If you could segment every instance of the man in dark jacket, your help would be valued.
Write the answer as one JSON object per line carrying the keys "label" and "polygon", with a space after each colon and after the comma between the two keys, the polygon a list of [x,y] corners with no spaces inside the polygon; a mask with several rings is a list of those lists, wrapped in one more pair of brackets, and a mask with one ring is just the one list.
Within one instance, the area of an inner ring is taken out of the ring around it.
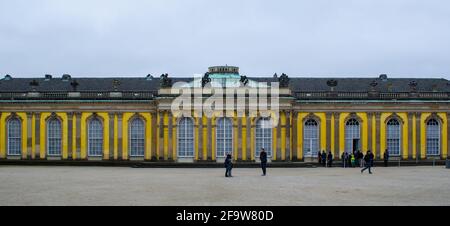
{"label": "man in dark jacket", "polygon": [[267,153],[266,153],[264,148],[261,148],[260,157],[262,172],[263,172],[262,176],[266,176],[267,159]]}
{"label": "man in dark jacket", "polygon": [[384,166],[387,167],[388,167],[389,155],[389,153],[388,149],[386,149],[384,155]]}
{"label": "man in dark jacket", "polygon": [[327,155],[325,151],[323,149],[321,157],[322,161],[323,168],[324,167],[326,167]]}
{"label": "man in dark jacket", "polygon": [[232,161],[232,157],[231,154],[228,154],[225,160],[224,164],[226,169],[225,176],[226,177],[232,177],[231,173],[233,165]]}
{"label": "man in dark jacket", "polygon": [[333,157],[333,156],[331,152],[332,151],[329,151],[327,157],[327,159],[328,167],[332,167]]}
{"label": "man in dark jacket", "polygon": [[369,149],[364,157],[365,165],[365,169],[364,167],[361,171],[362,174],[367,168],[369,170],[369,174],[372,174],[371,169],[373,162],[374,155],[372,154],[370,150]]}

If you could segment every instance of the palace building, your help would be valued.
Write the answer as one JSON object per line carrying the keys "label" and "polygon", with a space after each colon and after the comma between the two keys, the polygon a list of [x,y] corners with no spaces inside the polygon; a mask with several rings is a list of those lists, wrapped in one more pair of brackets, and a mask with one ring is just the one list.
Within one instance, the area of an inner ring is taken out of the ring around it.
{"label": "palace building", "polygon": [[[271,161],[313,161],[322,150],[331,151],[338,160],[344,152],[372,150],[377,159],[382,159],[384,152],[388,148],[391,157],[404,160],[446,159],[450,155],[448,141],[450,109],[450,80],[435,78],[393,78],[383,75],[372,78],[319,78],[289,77],[284,74],[271,77],[249,77],[240,75],[238,67],[218,66],[209,68],[203,77],[174,77],[164,74],[160,77],[82,78],[65,75],[57,78],[50,75],[40,78],[18,78],[8,75],[0,80],[0,159],[5,160],[125,161],[156,161],[179,162],[222,161],[227,153],[232,153],[234,159],[240,161],[257,161],[261,148],[265,148]],[[222,114],[223,110],[214,109],[212,118],[195,111],[195,102],[211,99],[215,89],[221,88],[242,91],[245,97],[233,103],[235,110]],[[180,90],[193,89],[207,87],[211,95],[203,93],[199,96],[194,96],[192,115],[188,117],[174,114],[171,108],[173,103],[182,93],[173,93],[173,86],[181,81],[185,84]],[[265,84],[269,88],[278,81],[276,113],[269,96],[270,108],[265,110],[270,115],[250,111],[252,104],[257,101],[245,90]],[[278,124],[272,127],[266,126],[274,112],[279,116]]]}

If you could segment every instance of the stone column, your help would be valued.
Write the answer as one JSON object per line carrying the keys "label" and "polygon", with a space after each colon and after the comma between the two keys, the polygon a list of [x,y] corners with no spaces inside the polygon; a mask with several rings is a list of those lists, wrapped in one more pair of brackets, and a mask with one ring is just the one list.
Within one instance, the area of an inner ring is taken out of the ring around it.
{"label": "stone column", "polygon": [[381,133],[381,124],[382,123],[380,120],[381,113],[380,112],[376,112],[375,114],[376,122],[376,141],[372,141],[375,142],[376,142],[376,159],[380,159],[381,157],[380,155],[381,151],[380,147]]}
{"label": "stone column", "polygon": [[154,161],[158,159],[157,152],[158,154],[158,135],[159,137],[158,130],[158,119],[157,121],[158,112],[156,111],[150,114],[152,114],[152,138],[151,136],[152,142],[151,141],[152,149],[152,153],[151,159]]}
{"label": "stone column", "polygon": [[413,113],[409,112],[408,115],[408,148],[409,146],[408,155],[408,159],[412,159],[414,150],[413,149],[413,117]]}
{"label": "stone column", "polygon": [[292,119],[292,149],[291,151],[292,155],[292,159],[293,161],[297,161],[298,160],[297,153],[298,137],[297,130],[298,124],[297,126],[298,120],[298,112],[292,112],[292,116],[290,117],[294,117]]}
{"label": "stone column", "polygon": [[[328,154],[328,151],[331,151],[331,128],[332,124],[331,119],[332,113],[330,112],[326,112],[326,144],[326,149]],[[336,159],[337,156],[333,154]]]}
{"label": "stone column", "polygon": [[114,160],[114,148],[115,150],[114,143],[114,136],[115,138],[116,134],[114,134],[115,129],[114,127],[115,117],[116,113],[112,112],[110,112],[109,115],[109,144],[110,142],[109,149],[109,160]]}
{"label": "stone column", "polygon": [[158,151],[159,160],[164,160],[164,111],[160,111],[159,114],[159,118],[158,125],[159,135],[158,139],[159,147],[157,151]]}
{"label": "stone column", "polygon": [[38,113],[35,113],[35,134],[36,138],[35,143],[36,141],[35,148],[35,157],[36,159],[40,159],[40,126],[40,113],[36,112]]}
{"label": "stone column", "polygon": [[243,149],[246,147],[243,147],[242,138],[243,135],[242,130],[242,122],[243,118],[239,117],[237,120],[238,132],[237,130],[238,136],[237,135],[238,149],[238,157],[237,155],[238,161],[241,161],[243,157]]}
{"label": "stone column", "polygon": [[246,125],[247,127],[246,131],[247,143],[247,151],[246,153],[247,161],[251,161],[252,159],[252,142],[256,142],[253,140],[256,139],[252,136],[251,135],[252,130],[254,130],[253,123],[253,121],[250,116],[246,118],[245,119],[243,119],[247,121]]}
{"label": "stone column", "polygon": [[68,129],[67,133],[68,145],[68,160],[73,160],[72,154],[73,152],[73,117],[73,112],[69,112],[67,113],[68,121]]}
{"label": "stone column", "polygon": [[203,127],[204,129],[205,125],[203,125],[203,116],[202,116],[198,118],[198,134],[196,134],[195,139],[197,139],[198,143],[198,157],[197,161],[202,161],[203,159],[203,139],[204,141],[203,132]]}
{"label": "stone column", "polygon": [[119,161],[123,159],[122,152],[123,152],[123,148],[122,144],[123,140],[122,141],[123,137],[122,131],[123,123],[123,113],[119,112],[121,113],[117,113],[118,119],[118,137],[117,135],[118,143],[118,159]]}
{"label": "stone column", "polygon": [[285,158],[286,160],[284,161],[290,161],[291,159],[291,119],[292,113],[289,111],[287,111],[286,114],[286,139],[286,147],[285,151],[286,151]]}
{"label": "stone column", "polygon": [[167,139],[169,148],[168,149],[168,160],[172,160],[174,159],[172,154],[173,152],[172,138],[173,134],[173,116],[171,112],[169,112],[168,115],[168,131],[168,135]]}
{"label": "stone column", "polygon": [[[278,140],[276,142],[276,148],[274,151],[276,154],[276,159],[277,161],[281,161],[282,159],[281,154],[281,148],[282,144],[281,139],[284,139],[281,137],[282,129],[286,125],[282,125],[282,121],[281,118],[284,113],[284,111],[281,112],[280,113],[280,120],[277,126],[276,131],[276,138],[274,139]],[[256,152],[256,142],[255,144],[255,154]],[[256,137],[256,129],[254,134]],[[255,127],[256,128],[256,124]]]}
{"label": "stone column", "polygon": [[26,113],[27,117],[27,145],[26,150],[27,150],[26,154],[26,158],[29,159],[31,159],[32,145],[32,117],[34,113],[32,112],[28,112]]}
{"label": "stone column", "polygon": [[337,112],[333,112],[334,118],[334,122],[332,122],[334,125],[334,140],[335,156],[339,156],[337,157],[340,158],[339,142],[340,142],[339,137],[340,130],[339,129],[339,113]]}
{"label": "stone column", "polygon": [[[76,117],[76,157],[75,155],[74,159],[81,159],[81,151],[80,147],[81,143],[81,114],[82,116],[81,112],[77,112],[75,113]],[[88,136],[86,136],[86,139],[88,139]],[[86,152],[88,151],[87,149]]]}
{"label": "stone column", "polygon": [[422,127],[420,121],[421,113],[419,112],[417,112],[415,113],[416,117],[416,151],[416,158],[420,160],[422,158],[421,153],[421,133]]}
{"label": "stone column", "polygon": [[212,120],[209,116],[207,119],[207,129],[208,133],[207,144],[208,149],[207,154],[207,161],[212,161],[212,152],[215,150],[212,150]]}

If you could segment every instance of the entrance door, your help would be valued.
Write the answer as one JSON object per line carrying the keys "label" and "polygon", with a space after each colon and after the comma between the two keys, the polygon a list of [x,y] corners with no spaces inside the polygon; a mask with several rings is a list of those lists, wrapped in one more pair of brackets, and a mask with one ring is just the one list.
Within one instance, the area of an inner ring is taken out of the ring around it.
{"label": "entrance door", "polygon": [[360,140],[358,139],[353,139],[353,145],[352,149],[353,153],[354,153],[359,150],[359,144]]}

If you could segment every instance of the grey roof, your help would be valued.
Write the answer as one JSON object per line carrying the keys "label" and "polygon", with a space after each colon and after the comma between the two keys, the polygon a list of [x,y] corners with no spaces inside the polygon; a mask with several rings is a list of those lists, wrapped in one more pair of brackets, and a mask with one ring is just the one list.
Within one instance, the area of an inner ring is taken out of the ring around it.
{"label": "grey roof", "polygon": [[[116,91],[121,92],[156,92],[159,88],[159,78],[153,78],[152,80],[148,80],[145,78],[135,78],[73,78],[72,80],[64,81],[60,78],[53,78],[49,80],[45,80],[44,78],[14,78],[10,80],[0,80],[0,92],[30,92],[34,91],[39,92],[66,92],[75,91],[71,84],[72,81],[76,81],[79,85],[75,87],[77,92],[112,92]],[[29,84],[34,81],[39,85],[33,86]]]}
{"label": "grey roof", "polygon": [[[332,89],[329,85],[329,81],[335,80],[336,84],[333,88],[333,92],[346,93],[344,92],[353,93],[407,93],[413,91],[420,93],[441,93],[439,99],[447,99],[450,95],[450,81],[445,79],[437,78],[389,78],[385,79],[375,78],[320,78],[290,77],[289,87],[292,91],[294,95],[300,98],[306,98],[332,99],[336,97],[331,94],[326,96],[322,95],[312,96],[301,95],[301,93],[330,93]],[[39,92],[43,93],[60,92],[62,93],[75,91],[83,93],[110,92],[126,92],[131,93],[136,92],[151,93],[150,96],[144,96],[150,98],[157,94],[160,87],[160,77],[149,79],[142,77],[120,77],[98,78],[72,78],[64,81],[61,77],[49,79],[41,78],[13,78],[8,79],[0,79],[0,94],[3,93],[2,98],[10,98],[7,93],[18,93]],[[259,82],[275,82],[279,79],[272,77],[247,77],[251,80]],[[188,82],[193,81],[192,77],[169,77],[173,83],[181,81]],[[76,91],[71,84],[74,80],[77,82]],[[414,98],[414,95],[403,95],[404,98]],[[377,95],[370,94],[368,97],[379,98]],[[434,99],[434,96],[422,96]],[[136,97],[133,93],[132,98]],[[412,87],[411,84],[417,84]],[[89,95],[85,98],[91,98]],[[65,95],[60,97],[64,99]],[[17,97],[13,95],[10,97]]]}
{"label": "grey roof", "polygon": [[[389,78],[384,81],[378,78],[290,78],[290,88],[295,92],[326,92],[331,90],[331,87],[327,83],[328,81],[333,80],[337,81],[337,86],[334,87],[334,91],[341,92],[367,92],[371,91],[382,92],[408,92],[412,91],[411,82],[416,82],[416,92],[450,92],[450,82],[445,79],[419,78],[421,79],[397,78]],[[376,81],[376,86],[372,86],[372,83]]]}

